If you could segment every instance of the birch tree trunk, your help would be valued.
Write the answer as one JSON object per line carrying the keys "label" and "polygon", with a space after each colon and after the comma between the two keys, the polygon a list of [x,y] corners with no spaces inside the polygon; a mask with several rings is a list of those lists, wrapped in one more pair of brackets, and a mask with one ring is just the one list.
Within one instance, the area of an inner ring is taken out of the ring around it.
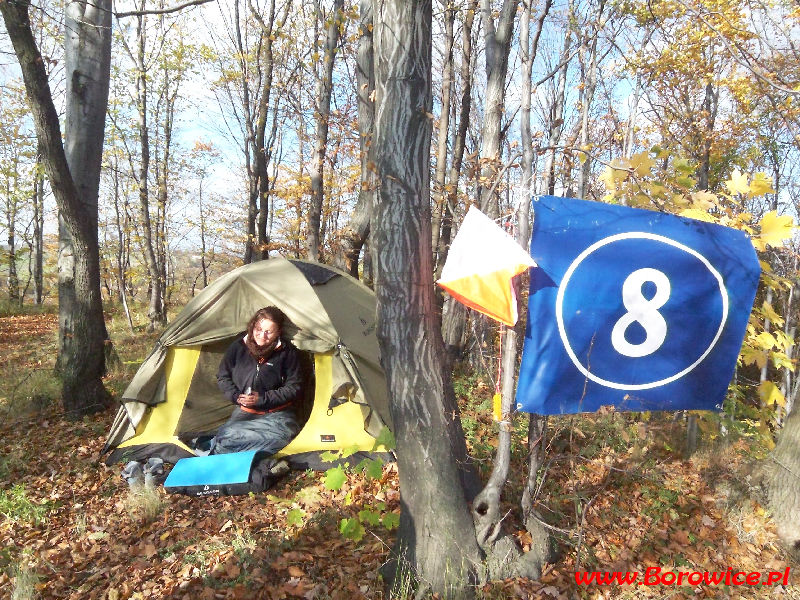
{"label": "birch tree trunk", "polygon": [[435,315],[430,220],[430,182],[429,163],[431,136],[431,0],[375,0],[374,29],[376,88],[375,154],[378,187],[372,238],[378,317],[378,337],[386,375],[397,446],[402,512],[389,580],[402,585],[402,574],[411,572],[422,585],[446,598],[470,597],[481,557],[459,475],[459,468],[452,449],[465,443],[452,393],[445,392],[452,384],[442,364],[443,346]]}
{"label": "birch tree trunk", "polygon": [[65,40],[67,82],[66,151],[61,137],[60,126],[41,55],[31,32],[28,1],[0,2],[0,10],[20,64],[46,172],[61,215],[63,226],[70,236],[71,247],[62,246],[59,267],[59,373],[62,383],[62,401],[66,414],[73,418],[104,408],[111,400],[101,381],[105,371],[105,342],[106,334],[101,301],[99,255],[97,231],[97,195],[110,70],[111,4],[108,0],[100,0],[92,4],[76,1],[66,5]]}
{"label": "birch tree trunk", "polygon": [[331,98],[332,94],[334,61],[339,39],[343,16],[343,0],[335,0],[327,26],[322,72],[317,82],[315,115],[316,125],[315,145],[313,149],[312,161],[310,206],[307,221],[307,253],[310,260],[319,261],[322,253],[321,220],[324,196],[324,166],[327,148]]}

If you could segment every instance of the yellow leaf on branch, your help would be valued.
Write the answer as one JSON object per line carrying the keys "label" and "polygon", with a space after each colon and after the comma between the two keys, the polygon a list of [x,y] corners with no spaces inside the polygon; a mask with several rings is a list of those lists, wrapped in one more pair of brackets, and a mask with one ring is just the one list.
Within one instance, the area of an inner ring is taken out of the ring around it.
{"label": "yellow leaf on branch", "polygon": [[748,183],[748,179],[746,174],[742,174],[740,171],[736,170],[731,174],[731,179],[725,182],[728,189],[732,194],[748,194],[750,191],[750,187]]}
{"label": "yellow leaf on branch", "polygon": [[650,158],[648,151],[644,151],[633,155],[630,159],[630,165],[638,176],[643,177],[649,175],[653,167],[656,164],[654,160]]}
{"label": "yellow leaf on branch", "polygon": [[778,387],[772,381],[763,381],[758,388],[758,393],[763,405],[768,406],[774,404],[781,406],[785,406],[786,402],[785,398]]}
{"label": "yellow leaf on branch", "polygon": [[766,301],[764,301],[761,308],[764,316],[772,322],[781,327],[784,323],[784,320],[774,309],[771,304]]}
{"label": "yellow leaf on branch", "polygon": [[769,332],[763,331],[753,340],[757,348],[768,350],[773,348],[777,346],[777,341],[773,335]]}
{"label": "yellow leaf on branch", "polygon": [[718,203],[717,195],[704,191],[699,191],[691,194],[693,208],[700,210],[707,210],[716,207]]}
{"label": "yellow leaf on branch", "polygon": [[752,365],[754,364],[760,369],[766,366],[768,358],[768,351],[764,350],[760,350],[746,345],[742,350],[741,355],[742,362],[746,365]]}
{"label": "yellow leaf on branch", "polygon": [[715,219],[705,210],[697,208],[690,208],[682,210],[678,213],[680,217],[685,217],[694,219],[706,222],[715,222]]}
{"label": "yellow leaf on branch", "polygon": [[775,248],[783,246],[783,242],[791,237],[794,227],[792,216],[778,216],[775,211],[770,211],[761,219],[760,226],[761,231],[760,235],[753,239],[753,243],[757,250],[765,251],[767,245]]}
{"label": "yellow leaf on branch", "polygon": [[772,178],[761,172],[754,175],[750,185],[750,190],[753,195],[757,196],[775,193],[775,191],[772,185]]}

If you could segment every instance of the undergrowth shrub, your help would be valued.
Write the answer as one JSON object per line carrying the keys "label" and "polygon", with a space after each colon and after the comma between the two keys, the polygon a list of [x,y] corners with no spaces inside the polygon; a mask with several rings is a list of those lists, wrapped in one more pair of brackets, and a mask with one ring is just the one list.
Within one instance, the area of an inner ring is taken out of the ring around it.
{"label": "undergrowth shrub", "polygon": [[42,368],[21,373],[17,380],[10,376],[6,381],[6,403],[0,410],[5,413],[16,417],[30,415],[45,411],[61,398],[61,382],[50,368]]}

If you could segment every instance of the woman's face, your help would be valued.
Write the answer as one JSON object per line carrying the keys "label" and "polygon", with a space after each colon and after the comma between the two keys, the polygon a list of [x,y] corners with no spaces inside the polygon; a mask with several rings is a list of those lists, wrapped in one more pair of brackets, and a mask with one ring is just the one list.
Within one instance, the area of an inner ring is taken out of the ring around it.
{"label": "woman's face", "polygon": [[253,329],[253,336],[255,343],[259,346],[264,346],[272,343],[279,337],[280,331],[276,323],[267,318],[263,318],[256,323]]}

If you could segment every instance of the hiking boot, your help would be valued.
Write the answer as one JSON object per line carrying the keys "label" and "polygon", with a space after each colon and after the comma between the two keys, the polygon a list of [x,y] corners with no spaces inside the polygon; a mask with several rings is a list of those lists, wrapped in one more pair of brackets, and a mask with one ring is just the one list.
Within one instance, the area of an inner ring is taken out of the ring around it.
{"label": "hiking boot", "polygon": [[145,477],[143,465],[141,462],[136,461],[132,461],[127,463],[121,474],[122,477],[127,483],[130,488],[138,488],[145,484]]}
{"label": "hiking boot", "polygon": [[161,458],[153,457],[148,459],[143,468],[144,478],[144,485],[147,487],[152,488],[163,483],[165,477],[164,466],[164,462]]}

